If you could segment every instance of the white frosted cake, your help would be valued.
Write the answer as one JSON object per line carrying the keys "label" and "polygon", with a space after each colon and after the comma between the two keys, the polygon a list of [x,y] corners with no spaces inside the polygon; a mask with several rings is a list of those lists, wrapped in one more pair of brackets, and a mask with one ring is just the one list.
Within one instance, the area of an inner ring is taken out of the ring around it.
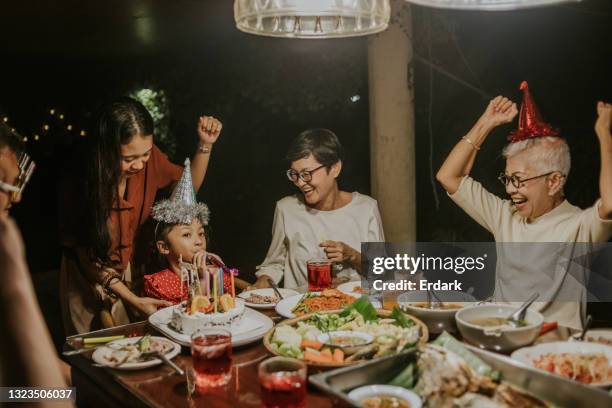
{"label": "white frosted cake", "polygon": [[191,335],[198,330],[206,328],[228,325],[232,323],[237,323],[242,318],[245,308],[244,301],[235,298],[235,306],[226,312],[208,313],[196,312],[192,314],[188,314],[186,310],[185,304],[180,304],[173,309],[170,325],[174,330],[187,335]]}

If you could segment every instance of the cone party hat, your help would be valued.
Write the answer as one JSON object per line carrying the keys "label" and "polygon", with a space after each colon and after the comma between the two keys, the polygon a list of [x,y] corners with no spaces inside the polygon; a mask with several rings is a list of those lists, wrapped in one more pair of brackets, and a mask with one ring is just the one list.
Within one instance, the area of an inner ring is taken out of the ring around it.
{"label": "cone party hat", "polygon": [[152,209],[152,216],[156,221],[171,224],[191,224],[192,220],[197,217],[201,220],[202,225],[208,225],[209,217],[210,213],[208,208],[205,204],[197,202],[192,180],[190,166],[190,160],[186,158],[184,169],[180,179],[175,187],[173,192],[170,198],[159,202],[154,205]]}
{"label": "cone party hat", "polygon": [[530,93],[527,81],[521,81],[520,88],[523,92],[523,99],[519,115],[519,121],[518,128],[509,134],[508,140],[513,143],[528,139],[551,136],[556,137],[560,136],[559,132],[548,123],[544,121]]}

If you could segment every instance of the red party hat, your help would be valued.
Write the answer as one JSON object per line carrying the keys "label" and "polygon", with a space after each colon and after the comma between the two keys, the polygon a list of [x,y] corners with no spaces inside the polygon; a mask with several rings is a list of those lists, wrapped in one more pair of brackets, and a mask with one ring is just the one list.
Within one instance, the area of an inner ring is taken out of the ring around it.
{"label": "red party hat", "polygon": [[523,92],[523,100],[520,111],[518,129],[509,133],[508,140],[512,143],[531,138],[548,137],[546,136],[560,137],[559,132],[550,125],[544,121],[529,91],[528,84],[526,81],[521,81],[520,88]]}

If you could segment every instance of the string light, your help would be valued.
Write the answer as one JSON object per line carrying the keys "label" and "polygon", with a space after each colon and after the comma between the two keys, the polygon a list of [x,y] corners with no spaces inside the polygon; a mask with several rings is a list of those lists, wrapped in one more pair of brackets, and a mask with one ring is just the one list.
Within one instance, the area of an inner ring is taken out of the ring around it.
{"label": "string light", "polygon": [[[47,112],[50,116],[56,118],[54,122],[51,118],[51,122],[43,122],[41,126],[42,132],[49,132],[54,130],[55,126],[57,120],[65,120],[66,116],[55,108],[50,107]],[[39,141],[43,139],[40,133],[32,133],[29,138],[26,136],[22,138],[23,142],[34,141]],[[65,131],[71,132],[76,130],[74,125],[71,122],[66,125]],[[9,116],[0,116],[0,120],[5,123],[9,122]],[[77,132],[82,137],[87,136],[87,131],[83,129]],[[16,128],[11,128],[12,132],[16,132]]]}

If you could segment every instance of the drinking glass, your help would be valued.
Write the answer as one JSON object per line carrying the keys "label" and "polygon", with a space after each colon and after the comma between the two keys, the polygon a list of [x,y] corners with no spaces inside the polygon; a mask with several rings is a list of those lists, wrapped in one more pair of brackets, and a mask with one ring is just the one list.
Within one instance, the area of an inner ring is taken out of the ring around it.
{"label": "drinking glass", "polygon": [[331,287],[333,275],[332,273],[333,265],[332,261],[325,259],[315,259],[307,261],[308,281],[308,291],[321,291]]}
{"label": "drinking glass", "polygon": [[225,385],[229,382],[231,378],[232,358],[231,331],[221,328],[210,328],[197,331],[191,336],[191,350],[195,375],[195,380],[196,388],[200,391]]}
{"label": "drinking glass", "polygon": [[296,359],[285,357],[274,357],[261,362],[258,369],[262,403],[265,408],[300,408],[305,407],[306,399],[306,376],[307,372],[306,365],[301,361]]}

